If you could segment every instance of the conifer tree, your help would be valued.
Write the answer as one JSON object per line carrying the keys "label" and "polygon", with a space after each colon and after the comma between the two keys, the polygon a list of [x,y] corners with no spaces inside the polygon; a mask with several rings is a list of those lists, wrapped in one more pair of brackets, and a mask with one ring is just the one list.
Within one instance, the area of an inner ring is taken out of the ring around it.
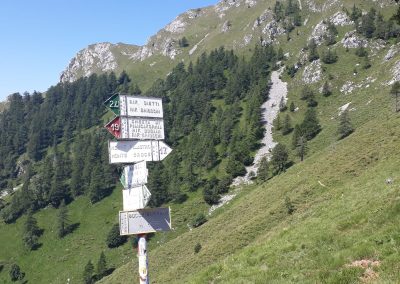
{"label": "conifer tree", "polygon": [[314,39],[311,39],[308,45],[308,49],[309,51],[308,56],[308,60],[311,62],[315,60],[319,59],[319,55],[317,49],[317,44],[316,44]]}
{"label": "conifer tree", "polygon": [[109,248],[114,248],[119,246],[125,243],[127,239],[127,237],[126,236],[122,236],[120,235],[119,224],[114,224],[108,234],[106,239],[106,243]]}
{"label": "conifer tree", "polygon": [[289,108],[290,112],[294,112],[295,110],[295,105],[293,101],[290,103],[290,104]]}
{"label": "conifer tree", "polygon": [[332,93],[328,82],[326,81],[325,81],[323,86],[322,89],[322,95],[325,97],[327,97],[331,95]]}
{"label": "conifer tree", "polygon": [[68,210],[65,204],[65,201],[63,200],[58,210],[57,221],[57,234],[59,238],[63,238],[68,232],[69,219],[68,218]]}
{"label": "conifer tree", "polygon": [[83,274],[83,279],[85,284],[90,284],[94,283],[93,275],[94,271],[94,267],[91,261],[89,260],[85,267]]}
{"label": "conifer tree", "polygon": [[288,152],[284,144],[279,143],[273,148],[272,152],[271,163],[275,169],[276,172],[279,173],[286,170],[287,165],[289,160],[288,159]]}
{"label": "conifer tree", "polygon": [[308,150],[307,141],[306,137],[303,135],[297,139],[297,145],[296,150],[297,154],[300,158],[301,161],[303,161],[306,154]]}
{"label": "conifer tree", "polygon": [[280,112],[284,112],[287,108],[284,98],[285,97],[281,97],[279,105],[279,108]]}
{"label": "conifer tree", "polygon": [[317,117],[316,112],[314,108],[308,108],[305,114],[303,121],[300,126],[307,140],[311,140],[313,138],[320,132],[321,128],[319,121]]}
{"label": "conifer tree", "polygon": [[396,81],[392,86],[390,92],[391,95],[394,96],[395,100],[395,110],[396,112],[400,111],[400,82],[398,81]]}
{"label": "conifer tree", "polygon": [[33,217],[33,213],[30,209],[28,212],[27,218],[24,225],[23,241],[25,246],[30,250],[33,250],[37,248],[39,244],[38,241],[40,233],[41,232],[37,224],[37,220]]}
{"label": "conifer tree", "polygon": [[100,255],[99,259],[97,263],[97,268],[96,273],[99,278],[101,278],[106,275],[107,271],[107,264],[105,255],[103,251],[102,251]]}
{"label": "conifer tree", "polygon": [[285,135],[289,134],[292,130],[291,120],[289,114],[286,114],[282,127],[282,134]]}
{"label": "conifer tree", "polygon": [[346,137],[351,134],[354,130],[354,129],[352,126],[349,115],[349,112],[346,108],[341,114],[339,118],[339,124],[338,131],[339,139],[342,139]]}
{"label": "conifer tree", "polygon": [[267,181],[269,177],[269,163],[267,157],[264,156],[261,160],[260,163],[257,173],[257,179],[263,182]]}

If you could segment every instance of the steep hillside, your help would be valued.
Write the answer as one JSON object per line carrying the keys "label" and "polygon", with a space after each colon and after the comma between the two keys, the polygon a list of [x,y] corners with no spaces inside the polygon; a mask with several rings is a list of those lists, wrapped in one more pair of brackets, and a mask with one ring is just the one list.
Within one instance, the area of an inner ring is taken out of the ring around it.
{"label": "steep hillside", "polygon": [[[394,111],[394,102],[389,93],[391,84],[399,79],[399,47],[393,40],[369,39],[355,32],[354,24],[344,11],[351,11],[353,3],[338,1],[307,1],[303,6],[304,24],[288,35],[277,38],[287,57],[285,63],[287,70],[294,65],[295,72],[283,76],[289,87],[289,105],[292,101],[298,110],[289,114],[293,125],[300,123],[307,108],[307,103],[301,99],[303,86],[307,85],[314,91],[318,105],[316,109],[323,129],[308,145],[309,151],[305,161],[301,164],[293,151],[291,158],[297,163],[284,173],[264,183],[242,188],[238,197],[226,207],[222,209],[205,224],[166,243],[152,246],[150,250],[150,268],[151,278],[154,283],[265,283],[353,283],[358,282],[395,283],[400,279],[398,251],[400,247],[398,228],[400,191],[397,169],[400,152],[398,151],[399,117]],[[338,32],[335,43],[330,47],[337,55],[337,62],[325,63],[321,59],[309,62],[307,44],[312,38],[316,42],[320,58],[328,49],[324,36],[327,32],[327,19],[336,25]],[[135,280],[136,262],[135,258],[131,263],[115,271],[103,283],[123,283]],[[349,112],[355,131],[347,138],[338,141],[339,116],[346,108]],[[387,20],[395,10],[386,2],[354,2],[365,13],[373,7],[383,14]],[[275,139],[287,145],[291,144],[292,135],[283,135],[275,129]],[[371,66],[365,67],[365,58],[355,55],[360,46],[365,46]],[[325,81],[329,84],[332,95],[325,97],[321,94]],[[201,244],[201,249],[197,254],[194,249],[197,244]]]}
{"label": "steep hillside", "polygon": [[[121,206],[120,186],[115,186],[119,168],[107,165],[106,132],[99,129],[111,116],[100,103],[112,92],[141,92],[137,85],[144,90],[144,94],[163,98],[168,143],[175,149],[165,162],[150,165],[149,189],[152,193],[151,206],[172,206],[172,232],[155,234],[149,241],[150,261],[150,278],[153,283],[396,283],[400,278],[399,253],[400,177],[398,173],[400,122],[390,91],[394,82],[400,80],[400,47],[398,43],[400,19],[396,4],[389,1],[300,0],[296,1],[226,0],[214,6],[190,11],[181,15],[151,38],[144,47],[106,43],[90,45],[76,56],[61,77],[62,83],[50,89],[44,99],[39,95],[23,97],[16,95],[10,100],[10,111],[0,115],[0,154],[6,158],[0,160],[1,189],[24,183],[13,195],[0,202],[0,209],[4,222],[0,222],[0,281],[8,283],[11,264],[19,263],[29,282],[59,283],[80,281],[87,261],[95,262],[103,250],[114,273],[99,281],[103,283],[125,283],[137,281],[137,261],[130,242],[118,248],[108,248],[105,241]],[[274,123],[273,138],[288,156],[280,163],[276,150],[271,150],[271,161],[265,161],[263,175],[253,179],[254,185],[227,188],[233,177],[243,174],[244,167],[250,165],[263,135],[261,125],[261,104],[267,99],[271,72],[283,66],[282,80],[288,83],[288,99]],[[39,247],[31,251],[23,243],[27,208],[37,210],[33,215],[44,232],[39,238]],[[74,230],[63,238],[57,238],[57,224],[62,200],[66,200]],[[206,216],[209,206],[230,190],[237,196],[223,207]],[[347,129],[338,130],[344,119]],[[196,225],[198,218],[206,223]]]}

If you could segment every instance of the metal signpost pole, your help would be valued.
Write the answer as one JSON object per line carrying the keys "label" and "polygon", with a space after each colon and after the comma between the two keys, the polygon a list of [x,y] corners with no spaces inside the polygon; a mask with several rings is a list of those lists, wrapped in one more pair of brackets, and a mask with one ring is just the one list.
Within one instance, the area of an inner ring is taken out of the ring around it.
{"label": "metal signpost pole", "polygon": [[139,235],[138,246],[138,254],[139,270],[139,274],[140,284],[149,284],[148,266],[147,249],[146,235],[144,233],[143,235]]}

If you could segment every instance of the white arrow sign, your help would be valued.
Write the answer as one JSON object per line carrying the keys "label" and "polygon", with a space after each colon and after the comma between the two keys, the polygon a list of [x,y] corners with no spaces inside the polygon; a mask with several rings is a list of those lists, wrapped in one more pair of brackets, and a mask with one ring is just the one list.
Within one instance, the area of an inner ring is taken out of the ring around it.
{"label": "white arrow sign", "polygon": [[160,231],[169,231],[171,228],[170,208],[151,208],[149,209],[145,209],[125,212],[123,211],[119,211],[120,235],[142,234]]}
{"label": "white arrow sign", "polygon": [[148,171],[148,170],[146,166],[146,161],[142,161],[133,165],[125,166],[122,175],[121,174],[120,180],[125,189],[127,189],[145,184],[147,183]]}
{"label": "white arrow sign", "polygon": [[147,187],[145,185],[122,190],[123,194],[123,210],[126,211],[130,211],[144,208],[150,200],[151,194]]}
{"label": "white arrow sign", "polygon": [[110,164],[127,163],[133,163],[143,161],[160,161],[167,157],[172,150],[168,145],[161,141],[109,141],[109,160]]}

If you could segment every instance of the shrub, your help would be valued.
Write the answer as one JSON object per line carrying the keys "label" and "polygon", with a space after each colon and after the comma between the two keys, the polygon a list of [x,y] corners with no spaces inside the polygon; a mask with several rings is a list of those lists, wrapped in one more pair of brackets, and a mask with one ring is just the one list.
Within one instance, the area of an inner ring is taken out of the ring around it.
{"label": "shrub", "polygon": [[201,249],[202,247],[200,243],[197,243],[194,248],[194,252],[197,254]]}

